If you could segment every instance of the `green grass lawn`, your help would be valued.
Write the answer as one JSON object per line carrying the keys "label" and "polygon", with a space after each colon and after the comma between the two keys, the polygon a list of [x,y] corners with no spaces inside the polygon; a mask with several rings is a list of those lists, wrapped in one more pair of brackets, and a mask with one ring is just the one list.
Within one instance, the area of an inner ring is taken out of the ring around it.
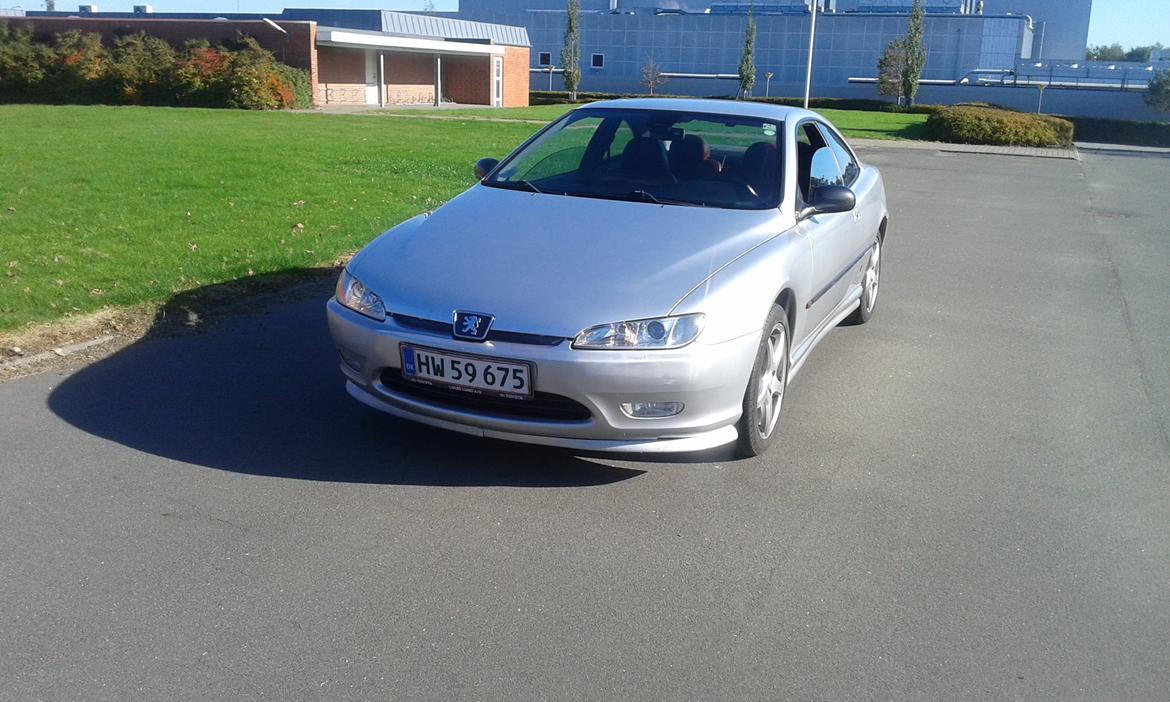
{"label": "green grass lawn", "polygon": [[5,136],[0,145],[0,330],[9,330],[30,322],[123,305],[166,302],[175,292],[249,276],[328,263],[355,250],[392,225],[444,202],[473,183],[472,163],[481,156],[501,157],[536,129],[533,125],[303,114],[157,108],[0,106]]}
{"label": "green grass lawn", "polygon": [[[847,137],[878,139],[926,139],[925,129],[926,115],[916,114],[853,111],[825,109],[817,111],[839,128]],[[517,108],[458,108],[430,111],[426,115],[452,118],[467,117],[548,122],[567,112],[573,106],[565,105],[543,105]],[[385,111],[396,115],[420,113],[416,108]]]}
{"label": "green grass lawn", "polygon": [[[487,108],[440,112],[444,119],[157,108],[102,107],[0,106],[0,123],[6,128],[0,150],[0,331],[106,307],[165,302],[178,292],[252,276],[327,264],[357,249],[390,226],[444,202],[473,183],[471,166],[481,156],[501,157],[539,127],[526,122],[485,121],[476,117],[548,121],[567,109],[556,105],[503,110]],[[913,136],[924,118],[917,115],[825,111],[848,135],[876,137]]]}

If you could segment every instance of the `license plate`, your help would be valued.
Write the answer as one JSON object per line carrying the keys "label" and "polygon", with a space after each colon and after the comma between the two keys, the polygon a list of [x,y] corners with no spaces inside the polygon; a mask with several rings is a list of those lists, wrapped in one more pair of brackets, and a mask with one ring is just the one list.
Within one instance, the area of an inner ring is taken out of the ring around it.
{"label": "license plate", "polygon": [[403,378],[425,384],[440,386],[473,394],[499,396],[517,399],[531,399],[533,395],[532,382],[532,364],[435,350],[427,348],[400,344]]}

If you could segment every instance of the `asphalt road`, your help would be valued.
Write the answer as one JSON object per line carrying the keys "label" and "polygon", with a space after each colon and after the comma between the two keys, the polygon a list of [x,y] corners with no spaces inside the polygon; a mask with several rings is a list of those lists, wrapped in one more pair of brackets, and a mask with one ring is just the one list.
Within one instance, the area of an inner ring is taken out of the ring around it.
{"label": "asphalt road", "polygon": [[88,368],[0,384],[0,699],[805,700],[1166,700],[1170,695],[1170,287],[1166,158],[1097,154],[1075,162],[882,149],[865,153],[886,175],[894,209],[878,309],[872,324],[835,331],[820,347],[790,389],[779,448],[763,460],[686,463],[620,461],[482,441],[408,425],[366,410],[344,395],[318,299],[294,301],[191,337],[146,339]]}

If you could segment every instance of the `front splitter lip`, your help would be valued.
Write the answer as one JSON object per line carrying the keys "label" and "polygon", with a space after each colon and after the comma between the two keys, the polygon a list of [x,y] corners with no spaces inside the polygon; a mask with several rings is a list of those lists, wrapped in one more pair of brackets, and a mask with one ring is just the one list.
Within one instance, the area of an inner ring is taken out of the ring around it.
{"label": "front splitter lip", "polygon": [[480,437],[584,451],[608,453],[657,454],[686,453],[703,451],[727,445],[738,439],[738,431],[732,424],[691,436],[654,439],[584,439],[526,434],[502,431],[464,424],[416,413],[386,402],[364,390],[348,379],[346,385],[348,393],[363,404],[396,417],[443,429]]}

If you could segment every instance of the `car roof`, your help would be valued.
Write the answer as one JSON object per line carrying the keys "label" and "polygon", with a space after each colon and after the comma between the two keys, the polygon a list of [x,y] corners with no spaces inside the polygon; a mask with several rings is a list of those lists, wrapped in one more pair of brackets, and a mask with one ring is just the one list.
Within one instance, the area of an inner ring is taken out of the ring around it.
{"label": "car roof", "polygon": [[585,110],[593,108],[615,108],[680,111],[768,119],[780,121],[810,117],[823,118],[810,111],[798,108],[766,103],[734,100],[670,98],[631,98],[627,99],[607,100],[586,104],[576,109]]}

